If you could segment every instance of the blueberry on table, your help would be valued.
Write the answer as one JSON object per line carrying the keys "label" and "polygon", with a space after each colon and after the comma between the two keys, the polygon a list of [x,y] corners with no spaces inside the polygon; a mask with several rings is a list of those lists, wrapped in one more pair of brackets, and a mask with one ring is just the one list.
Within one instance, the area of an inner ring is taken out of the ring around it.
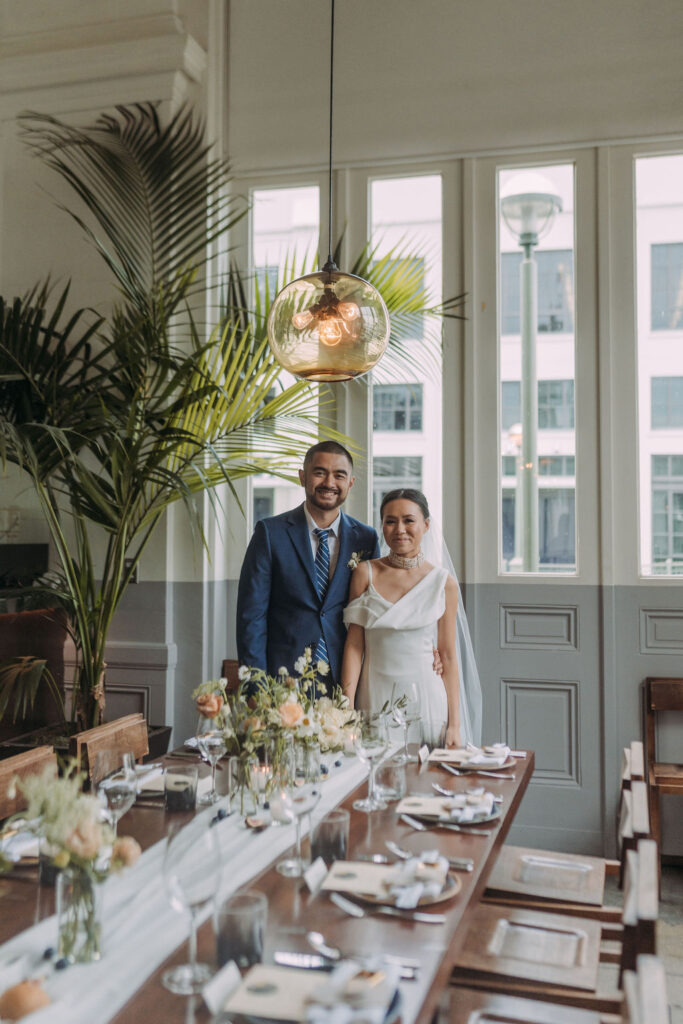
{"label": "blueberry on table", "polygon": [[341,767],[342,763],[341,759],[339,759],[334,762],[334,766],[337,767]]}
{"label": "blueberry on table", "polygon": [[54,947],[47,947],[43,954],[43,960],[51,960],[55,953]]}
{"label": "blueberry on table", "polygon": [[62,970],[66,969],[69,965],[69,961],[66,957],[62,957],[56,961],[54,966],[56,970]]}

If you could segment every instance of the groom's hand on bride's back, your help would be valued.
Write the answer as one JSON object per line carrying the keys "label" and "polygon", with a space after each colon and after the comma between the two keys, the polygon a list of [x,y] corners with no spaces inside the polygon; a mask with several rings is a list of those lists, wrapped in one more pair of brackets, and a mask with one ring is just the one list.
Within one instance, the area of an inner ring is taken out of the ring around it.
{"label": "groom's hand on bride's back", "polygon": [[441,676],[443,673],[443,666],[439,652],[437,648],[433,648],[433,670],[437,675]]}

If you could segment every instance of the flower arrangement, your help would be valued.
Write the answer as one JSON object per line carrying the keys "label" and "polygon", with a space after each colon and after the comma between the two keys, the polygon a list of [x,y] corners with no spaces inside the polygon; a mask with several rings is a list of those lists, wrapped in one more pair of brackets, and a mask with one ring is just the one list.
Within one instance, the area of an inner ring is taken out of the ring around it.
{"label": "flower arrangement", "polygon": [[[70,900],[60,914],[59,955],[69,960],[98,960],[100,953],[100,926],[97,908],[97,885],[112,872],[135,864],[141,853],[139,844],[130,836],[113,839],[113,831],[104,819],[102,806],[96,797],[83,792],[85,773],[79,770],[75,759],[67,763],[64,775],[58,775],[55,765],[48,765],[41,773],[14,779],[10,787],[10,796],[21,791],[27,802],[27,808],[7,821],[4,832],[14,828],[18,819],[22,819],[22,830],[32,832],[44,840],[53,864],[62,872],[57,884],[65,891],[67,878],[70,888]],[[8,862],[1,862],[0,871],[8,869]]]}

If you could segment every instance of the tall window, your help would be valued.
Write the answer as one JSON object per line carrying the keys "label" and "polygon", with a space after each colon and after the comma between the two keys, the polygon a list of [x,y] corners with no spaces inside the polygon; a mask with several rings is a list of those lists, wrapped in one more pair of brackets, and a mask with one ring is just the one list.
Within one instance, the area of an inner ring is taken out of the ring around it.
{"label": "tall window", "polygon": [[[436,354],[431,365],[424,357],[424,343],[428,337],[440,336],[441,325],[430,318],[413,315],[395,323],[392,332],[392,341],[399,341],[410,357],[410,365],[395,363],[389,379],[382,377],[382,364],[373,375],[373,512],[375,525],[379,527],[379,505],[383,494],[395,487],[408,486],[423,489],[435,514],[441,516],[442,486],[442,409],[441,378]],[[370,182],[370,240],[378,259],[394,249],[418,268],[431,304],[441,299],[442,219],[442,181],[440,175],[421,175],[410,177],[376,178]]]}
{"label": "tall window", "polygon": [[683,376],[677,377],[652,377],[651,382],[651,429],[683,428]]}
{"label": "tall window", "polygon": [[[569,333],[573,331],[574,314],[573,305],[573,254],[571,250],[541,251],[537,253],[538,300],[537,331],[542,332]],[[501,334],[520,334],[520,267],[522,260],[521,252],[501,253]]]}
{"label": "tall window", "polygon": [[638,365],[640,561],[642,575],[677,575],[683,572],[683,153],[664,156],[638,158],[635,163],[636,199],[636,282],[638,349]]}
{"label": "tall window", "polygon": [[670,330],[683,329],[683,242],[656,244],[651,245],[651,325],[653,330]]}
{"label": "tall window", "polygon": [[683,574],[683,455],[652,455],[652,534],[653,574]]}
{"label": "tall window", "polygon": [[[290,267],[293,259],[298,269],[306,260],[313,270],[316,263],[319,228],[319,190],[316,186],[258,189],[252,191],[250,259],[254,289],[258,288],[263,302],[267,289],[271,302],[278,289],[284,284],[283,275],[286,265]],[[268,474],[263,474],[252,478],[252,515],[254,523],[265,517],[285,510],[301,500],[300,489]],[[283,371],[279,382],[286,387],[294,379]]]}
{"label": "tall window", "polygon": [[[524,227],[517,232],[503,218],[503,206],[499,208],[499,234],[500,470],[501,569],[504,573],[576,571],[575,500],[575,438],[574,383],[575,365],[574,232],[574,166],[569,164],[499,170],[498,196],[537,194],[537,175],[544,177],[541,191],[558,198],[562,206],[551,219],[549,229],[530,240]],[[533,405],[522,406],[522,394],[532,393],[536,381],[537,417],[530,417]],[[532,305],[534,311],[523,328],[521,310]],[[524,420],[529,424],[530,439],[524,439]],[[524,184],[533,179],[533,187]]]}
{"label": "tall window", "polygon": [[423,413],[423,384],[416,383],[400,385],[375,385],[373,392],[373,430],[378,431],[422,431]]}

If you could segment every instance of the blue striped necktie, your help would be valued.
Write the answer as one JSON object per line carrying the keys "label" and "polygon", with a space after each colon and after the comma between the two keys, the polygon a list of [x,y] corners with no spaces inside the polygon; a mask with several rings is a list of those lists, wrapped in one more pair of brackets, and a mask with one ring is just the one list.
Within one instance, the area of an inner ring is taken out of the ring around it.
{"label": "blue striped necktie", "polygon": [[[325,599],[329,583],[330,563],[330,555],[328,543],[329,530],[316,528],[314,533],[318,540],[318,545],[314,563],[316,588],[321,601]],[[322,634],[316,646],[315,659],[329,663],[329,658],[324,637]]]}

